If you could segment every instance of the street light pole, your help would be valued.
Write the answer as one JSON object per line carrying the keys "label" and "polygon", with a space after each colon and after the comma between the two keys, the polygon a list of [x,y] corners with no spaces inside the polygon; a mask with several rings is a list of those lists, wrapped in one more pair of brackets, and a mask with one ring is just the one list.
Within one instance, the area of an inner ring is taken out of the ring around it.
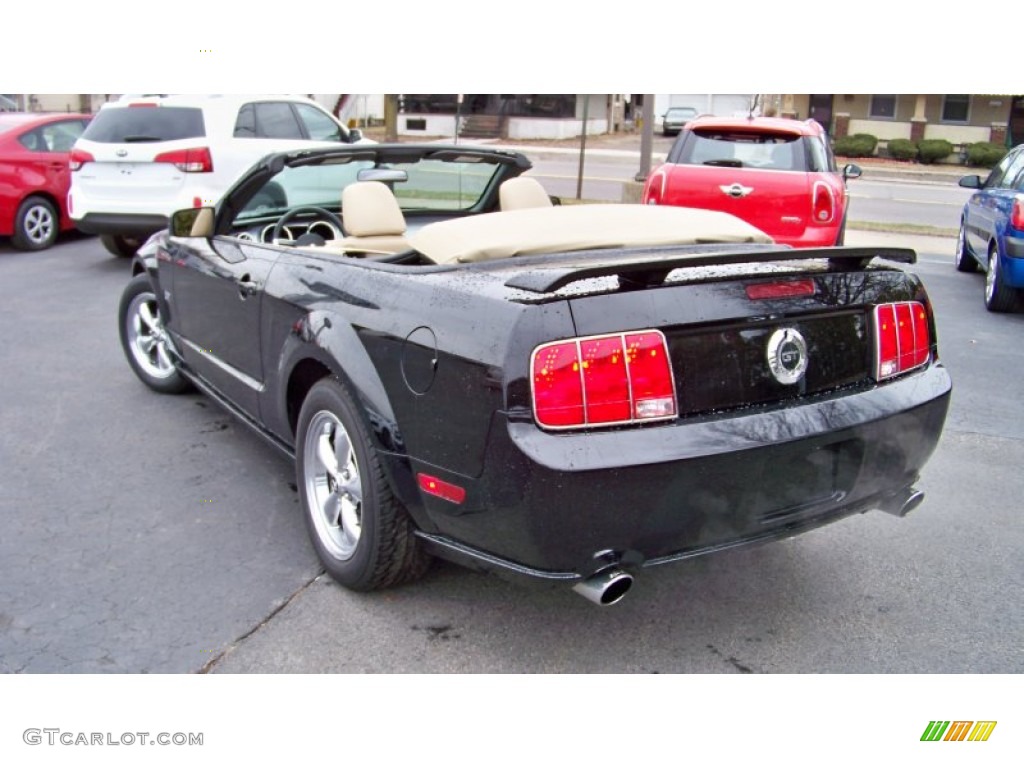
{"label": "street light pole", "polygon": [[585,93],[584,98],[582,121],[583,119],[583,128],[580,151],[576,198],[578,200],[582,198],[582,187],[584,168],[585,151],[588,125],[588,112],[590,95]]}
{"label": "street light pole", "polygon": [[652,162],[654,114],[654,94],[643,95],[643,101],[640,160],[640,168],[635,177],[636,181],[641,182],[645,181],[650,171]]}

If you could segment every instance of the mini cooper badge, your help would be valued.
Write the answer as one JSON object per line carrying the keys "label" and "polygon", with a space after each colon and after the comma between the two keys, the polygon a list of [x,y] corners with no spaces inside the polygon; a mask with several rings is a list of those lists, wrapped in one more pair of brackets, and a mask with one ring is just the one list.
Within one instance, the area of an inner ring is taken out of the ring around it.
{"label": "mini cooper badge", "polygon": [[737,182],[730,185],[720,185],[719,188],[724,194],[734,198],[742,198],[754,191],[752,187],[747,187]]}
{"label": "mini cooper badge", "polygon": [[128,153],[127,150],[123,149],[118,149],[115,153],[117,157],[121,158],[126,157]]}
{"label": "mini cooper badge", "polygon": [[773,333],[769,339],[767,346],[767,361],[772,374],[779,383],[786,385],[795,384],[804,376],[808,366],[807,344],[804,338],[795,328],[780,328]]}

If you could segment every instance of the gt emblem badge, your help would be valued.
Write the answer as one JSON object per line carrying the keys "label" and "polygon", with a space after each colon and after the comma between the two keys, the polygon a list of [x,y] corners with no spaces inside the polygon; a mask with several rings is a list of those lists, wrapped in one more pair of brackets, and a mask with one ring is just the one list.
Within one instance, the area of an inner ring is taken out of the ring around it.
{"label": "gt emblem badge", "polygon": [[798,331],[792,328],[783,328],[775,331],[769,339],[767,347],[767,361],[772,374],[780,384],[790,385],[799,382],[806,372],[808,364],[807,347],[805,339]]}

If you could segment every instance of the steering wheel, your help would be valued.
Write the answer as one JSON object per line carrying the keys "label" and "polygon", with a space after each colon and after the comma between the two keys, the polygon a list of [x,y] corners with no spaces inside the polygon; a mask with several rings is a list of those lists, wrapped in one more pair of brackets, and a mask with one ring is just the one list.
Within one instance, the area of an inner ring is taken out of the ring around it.
{"label": "steering wheel", "polygon": [[308,205],[294,207],[285,212],[276,223],[271,234],[271,242],[277,243],[286,224],[301,214],[314,213],[330,222],[336,228],[339,233],[344,232],[340,218],[335,214],[323,208],[315,206]]}

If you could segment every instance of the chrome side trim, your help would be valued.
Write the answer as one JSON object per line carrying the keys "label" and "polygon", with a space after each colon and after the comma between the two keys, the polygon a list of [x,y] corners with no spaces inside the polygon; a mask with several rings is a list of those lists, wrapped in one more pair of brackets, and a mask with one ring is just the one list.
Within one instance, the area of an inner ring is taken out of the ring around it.
{"label": "chrome side trim", "polygon": [[202,348],[187,339],[182,339],[182,343],[190,349],[200,355],[206,360],[230,375],[258,393],[262,393],[265,389],[265,385],[259,382],[215,356],[208,350]]}

